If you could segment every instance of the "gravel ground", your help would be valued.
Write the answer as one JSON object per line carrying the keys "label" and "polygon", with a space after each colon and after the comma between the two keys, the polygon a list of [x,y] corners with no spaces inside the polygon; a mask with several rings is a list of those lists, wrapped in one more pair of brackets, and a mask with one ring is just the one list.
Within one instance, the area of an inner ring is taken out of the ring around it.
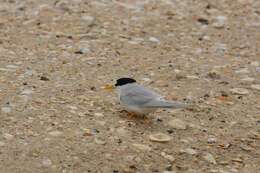
{"label": "gravel ground", "polygon": [[[221,0],[217,1],[203,0],[84,0],[1,0],[0,5],[0,161],[0,173],[58,173],[180,173],[257,173],[260,169],[260,33],[260,0]],[[171,99],[189,101],[193,106],[188,109],[172,110],[160,110],[148,116],[150,124],[139,118],[130,119],[118,104],[116,93],[105,91],[104,85],[113,84],[118,77],[134,77],[138,82],[155,90]]]}

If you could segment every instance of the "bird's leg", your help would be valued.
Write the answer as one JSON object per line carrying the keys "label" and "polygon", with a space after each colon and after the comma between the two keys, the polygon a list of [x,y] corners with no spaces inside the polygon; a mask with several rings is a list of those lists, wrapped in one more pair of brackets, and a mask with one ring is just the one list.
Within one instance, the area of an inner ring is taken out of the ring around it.
{"label": "bird's leg", "polygon": [[151,119],[150,119],[145,115],[142,116],[142,117],[144,121],[145,124],[151,124],[152,123]]}
{"label": "bird's leg", "polygon": [[135,118],[137,115],[136,114],[132,112],[128,112],[128,117],[131,119]]}

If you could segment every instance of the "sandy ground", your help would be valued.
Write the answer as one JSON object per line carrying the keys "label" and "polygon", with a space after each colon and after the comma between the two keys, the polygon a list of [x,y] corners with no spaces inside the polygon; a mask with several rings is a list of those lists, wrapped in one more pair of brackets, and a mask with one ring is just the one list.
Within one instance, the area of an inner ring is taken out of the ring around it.
{"label": "sandy ground", "polygon": [[[0,163],[0,172],[7,173],[129,173],[256,173],[260,170],[260,15],[260,0],[221,0],[217,1],[203,0],[130,0],[126,1],[116,0],[36,0],[0,0]],[[189,109],[171,110],[160,110],[148,116],[150,124],[140,119],[130,119],[122,110],[118,102],[116,93],[104,90],[105,84],[113,84],[116,79],[127,76],[134,77],[138,82],[155,90],[170,99],[190,102],[193,106]]]}

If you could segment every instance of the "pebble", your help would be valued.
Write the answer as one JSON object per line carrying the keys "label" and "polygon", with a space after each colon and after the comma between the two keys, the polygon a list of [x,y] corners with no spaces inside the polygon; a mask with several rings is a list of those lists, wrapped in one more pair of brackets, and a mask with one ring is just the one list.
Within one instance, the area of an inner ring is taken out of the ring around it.
{"label": "pebble", "polygon": [[155,134],[151,134],[149,137],[149,138],[151,141],[156,142],[169,142],[172,138],[170,136],[163,133],[159,133],[161,132]]}
{"label": "pebble", "polygon": [[252,66],[258,67],[260,64],[258,61],[254,61],[250,63]]}
{"label": "pebble", "polygon": [[104,114],[102,113],[94,113],[94,116],[97,117],[104,117]]}
{"label": "pebble", "polygon": [[26,69],[25,73],[23,74],[26,76],[32,76],[33,75],[33,71],[29,69]]}
{"label": "pebble", "polygon": [[202,18],[198,18],[197,21],[202,24],[204,25],[208,25],[209,23],[208,19],[204,18],[200,17]]}
{"label": "pebble", "polygon": [[221,55],[223,55],[225,52],[227,48],[227,45],[223,43],[216,43],[215,46],[215,52]]}
{"label": "pebble", "polygon": [[169,126],[175,129],[184,130],[187,128],[187,124],[183,121],[179,119],[172,119],[174,120],[170,120],[168,123]]}
{"label": "pebble", "polygon": [[93,24],[95,20],[96,19],[92,16],[82,16],[81,18],[85,23],[86,24],[89,26],[93,25]]}
{"label": "pebble", "polygon": [[85,54],[90,52],[90,49],[86,47],[82,48],[79,49],[79,50],[74,53],[76,54]]}
{"label": "pebble", "polygon": [[234,89],[230,89],[230,91],[232,94],[245,95],[249,94],[249,91],[247,89],[241,88],[232,88]]}
{"label": "pebble", "polygon": [[49,159],[48,158],[44,158],[41,163],[43,163],[41,164],[45,167],[48,167],[52,165],[52,161]]}
{"label": "pebble", "polygon": [[149,37],[149,41],[156,43],[160,43],[159,39],[158,39],[154,37]]}
{"label": "pebble", "polygon": [[96,142],[94,143],[101,145],[105,145],[106,143],[106,142],[103,138],[99,137],[95,137],[94,141]]}
{"label": "pebble", "polygon": [[142,151],[151,151],[151,147],[150,147],[147,145],[135,143],[131,145],[135,146],[134,147]]}
{"label": "pebble", "polygon": [[211,71],[206,75],[212,79],[220,79],[221,78],[220,73],[214,70]]}
{"label": "pebble", "polygon": [[199,76],[191,75],[190,75],[185,76],[189,79],[195,79],[193,80],[199,79]]}
{"label": "pebble", "polygon": [[246,78],[243,78],[242,77],[241,82],[252,83],[255,79],[251,77],[244,77]]}
{"label": "pebble", "polygon": [[256,67],[256,72],[259,72],[260,74],[260,67]]}
{"label": "pebble", "polygon": [[0,141],[0,147],[2,147],[6,144],[4,142]]}
{"label": "pebble", "polygon": [[213,144],[211,143],[216,143],[217,139],[216,137],[212,136],[210,136],[207,141],[208,143]]}
{"label": "pebble", "polygon": [[13,135],[6,133],[4,133],[3,136],[6,140],[11,140],[15,137]]}
{"label": "pebble", "polygon": [[239,158],[233,158],[232,161],[234,162],[243,163],[243,160]]}
{"label": "pebble", "polygon": [[3,107],[2,106],[1,111],[5,113],[10,113],[11,112],[11,108],[9,107]]}
{"label": "pebble", "polygon": [[210,41],[211,39],[212,38],[206,35],[205,34],[202,38],[204,39],[202,40]]}
{"label": "pebble", "polygon": [[50,134],[49,135],[56,137],[61,136],[63,133],[60,131],[52,131],[48,133]]}
{"label": "pebble", "polygon": [[142,80],[146,82],[150,82],[152,80],[149,78],[142,78]]}
{"label": "pebble", "polygon": [[143,42],[145,40],[142,38],[131,38],[130,42],[129,40],[128,43],[133,44],[139,44]]}
{"label": "pebble", "polygon": [[260,91],[260,84],[254,84],[250,86],[252,87],[250,88],[255,89]]}
{"label": "pebble", "polygon": [[246,74],[251,72],[247,69],[249,68],[241,68],[243,69],[236,70],[235,73],[240,74]]}
{"label": "pebble", "polygon": [[216,28],[220,29],[225,27],[227,19],[227,17],[223,16],[218,16],[214,19],[214,23],[212,25]]}
{"label": "pebble", "polygon": [[175,161],[175,158],[171,155],[166,154],[165,152],[161,152],[161,156],[168,160],[172,162]]}
{"label": "pebble", "polygon": [[187,148],[185,149],[180,150],[181,153],[186,153],[191,155],[195,155],[199,153],[195,150],[191,148]]}
{"label": "pebble", "polygon": [[6,69],[7,68],[15,69],[19,67],[15,65],[14,65],[6,65]]}
{"label": "pebble", "polygon": [[247,151],[252,151],[253,149],[254,148],[247,146],[249,145],[241,144],[240,147],[242,150]]}
{"label": "pebble", "polygon": [[213,155],[209,153],[206,153],[203,157],[204,159],[210,163],[214,164],[218,164],[217,163]]}
{"label": "pebble", "polygon": [[33,93],[34,92],[30,89],[25,89],[20,93],[23,95],[29,95]]}
{"label": "pebble", "polygon": [[14,72],[15,70],[16,69],[12,69],[0,68],[0,71],[9,72]]}

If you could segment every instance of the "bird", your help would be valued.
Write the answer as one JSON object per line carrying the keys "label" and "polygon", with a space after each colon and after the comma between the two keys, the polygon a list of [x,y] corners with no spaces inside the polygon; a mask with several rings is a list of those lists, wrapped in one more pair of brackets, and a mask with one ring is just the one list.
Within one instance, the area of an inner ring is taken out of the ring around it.
{"label": "bird", "polygon": [[154,91],[139,84],[138,84],[136,80],[132,78],[124,77],[126,78],[121,78],[117,79],[115,84],[114,87],[116,88],[118,95],[119,101],[120,103],[129,114],[134,115],[140,115],[144,116],[156,111],[157,109],[162,108],[168,108],[173,109],[184,108],[188,106],[184,103],[183,103],[176,101],[170,101],[166,100],[159,94]]}

